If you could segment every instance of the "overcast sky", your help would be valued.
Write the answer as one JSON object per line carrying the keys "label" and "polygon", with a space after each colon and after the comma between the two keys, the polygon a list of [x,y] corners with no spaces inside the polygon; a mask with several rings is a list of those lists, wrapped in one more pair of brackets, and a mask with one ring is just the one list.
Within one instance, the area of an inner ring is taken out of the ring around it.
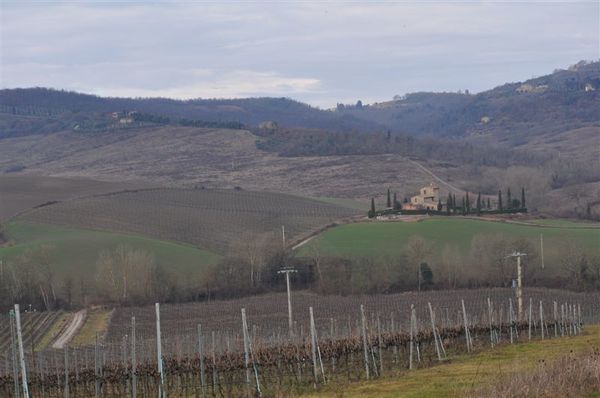
{"label": "overcast sky", "polygon": [[1,1],[1,84],[2,88],[44,86],[112,96],[161,96],[177,98],[218,97],[287,96],[322,107],[334,106],[338,102],[352,103],[359,99],[367,103],[391,99],[396,94],[418,91],[481,91],[509,81],[517,81],[549,73],[583,59],[596,60],[600,58],[600,1],[557,2],[541,1],[406,1],[352,2],[324,1],[296,2],[154,1],[151,5],[141,1]]}

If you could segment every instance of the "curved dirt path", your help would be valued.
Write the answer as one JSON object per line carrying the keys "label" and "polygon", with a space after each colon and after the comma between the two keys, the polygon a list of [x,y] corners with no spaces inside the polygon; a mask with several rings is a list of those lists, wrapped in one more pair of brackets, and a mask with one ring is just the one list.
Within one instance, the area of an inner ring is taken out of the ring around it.
{"label": "curved dirt path", "polygon": [[62,349],[67,343],[71,341],[77,331],[82,327],[86,317],[86,309],[81,310],[74,314],[69,324],[62,332],[54,342],[51,347],[57,349]]}

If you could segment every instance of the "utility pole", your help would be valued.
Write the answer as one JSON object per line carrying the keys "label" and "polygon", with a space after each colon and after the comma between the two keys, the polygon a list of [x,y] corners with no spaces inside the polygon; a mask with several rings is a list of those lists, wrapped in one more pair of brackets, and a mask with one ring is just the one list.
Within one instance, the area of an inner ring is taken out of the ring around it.
{"label": "utility pole", "polygon": [[290,273],[296,273],[297,270],[289,268],[278,271],[279,274],[285,274],[286,280],[287,290],[288,312],[288,321],[290,339],[293,335],[293,320],[292,315],[291,296]]}
{"label": "utility pole", "polygon": [[544,251],[543,238],[543,234],[540,234],[540,239],[541,257],[541,268],[543,269],[545,268],[544,257]]}
{"label": "utility pole", "polygon": [[521,258],[527,255],[526,253],[522,253],[517,251],[515,251],[506,258],[513,257],[517,257],[517,287],[516,294],[518,310],[518,319],[521,320],[523,311],[522,284],[522,271]]}

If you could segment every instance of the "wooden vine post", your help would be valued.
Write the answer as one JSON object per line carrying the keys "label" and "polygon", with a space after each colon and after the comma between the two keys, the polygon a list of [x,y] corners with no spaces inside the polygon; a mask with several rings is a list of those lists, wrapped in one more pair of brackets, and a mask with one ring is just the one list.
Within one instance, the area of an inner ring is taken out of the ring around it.
{"label": "wooden vine post", "polygon": [[366,324],[364,309],[364,305],[361,304],[360,308],[361,316],[361,328],[363,344],[364,360],[366,375],[367,380],[371,379],[370,378],[369,365],[368,353],[368,349],[366,329]]}
{"label": "wooden vine post", "polygon": [[135,316],[132,316],[131,321],[131,358],[132,368],[131,372],[132,386],[131,385],[132,391],[132,398],[137,398],[137,369],[136,346],[136,321]]}
{"label": "wooden vine post", "polygon": [[15,304],[14,308],[15,310],[15,316],[17,333],[17,337],[21,371],[22,385],[22,389],[24,398],[30,398],[27,377],[27,373],[25,360],[23,343],[21,327],[21,322],[19,304]]}
{"label": "wooden vine post", "polygon": [[155,303],[156,321],[156,327],[157,349],[157,361],[159,374],[160,376],[158,394],[158,398],[166,398],[166,395],[164,383],[164,372],[163,368],[162,347],[161,338],[160,315],[160,310],[159,303]]}
{"label": "wooden vine post", "polygon": [[204,348],[202,330],[201,324],[197,324],[198,340],[198,350],[200,366],[200,377],[202,396],[204,397],[206,394],[206,380],[205,373],[204,352]]}

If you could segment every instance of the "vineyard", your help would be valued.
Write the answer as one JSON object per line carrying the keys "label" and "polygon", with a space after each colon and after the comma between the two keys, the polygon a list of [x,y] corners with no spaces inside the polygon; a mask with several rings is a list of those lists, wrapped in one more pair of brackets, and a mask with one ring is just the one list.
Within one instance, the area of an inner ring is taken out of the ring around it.
{"label": "vineyard", "polygon": [[22,215],[18,220],[47,224],[139,234],[163,240],[186,243],[222,253],[236,240],[247,236],[281,232],[281,227],[285,226],[286,239],[292,240],[314,229],[343,218],[355,215],[356,211],[344,207],[290,195],[236,190],[168,189],[152,189],[95,196],[53,204],[32,210]]}
{"label": "vineyard", "polygon": [[[50,329],[54,323],[59,318],[61,311],[41,312],[33,312],[26,312],[22,314],[22,322],[23,344],[26,349],[31,351],[39,348],[40,340]],[[0,353],[6,353],[10,351],[11,345],[11,331],[10,322],[7,315],[2,314],[0,317]]]}
{"label": "vineyard", "polygon": [[[289,329],[286,295],[276,294],[239,300],[179,305],[117,309],[111,319],[107,336],[92,346],[68,347],[63,350],[46,350],[25,354],[29,392],[36,397],[59,397],[170,396],[265,396],[299,394],[330,383],[373,379],[446,361],[456,355],[475,352],[501,344],[516,344],[534,339],[551,339],[579,334],[586,323],[599,323],[600,295],[572,293],[558,290],[532,289],[526,291],[521,314],[511,289],[493,289],[411,293],[382,296],[328,297],[299,292],[292,295],[293,321]],[[17,397],[24,385],[16,359],[18,350],[13,333],[2,339],[5,348],[0,365],[0,396]],[[7,323],[15,330],[12,316]]]}
{"label": "vineyard", "polygon": [[[95,180],[87,178],[67,178],[18,174],[14,175],[7,173],[10,167],[16,168],[23,167],[18,164],[3,163],[4,159],[0,159],[0,168],[5,174],[0,174],[0,189],[2,193],[0,197],[0,221],[4,222],[19,213],[31,208],[45,204],[80,197],[130,189],[136,189],[149,186],[139,182],[108,182]],[[19,147],[19,151],[24,149]]]}

